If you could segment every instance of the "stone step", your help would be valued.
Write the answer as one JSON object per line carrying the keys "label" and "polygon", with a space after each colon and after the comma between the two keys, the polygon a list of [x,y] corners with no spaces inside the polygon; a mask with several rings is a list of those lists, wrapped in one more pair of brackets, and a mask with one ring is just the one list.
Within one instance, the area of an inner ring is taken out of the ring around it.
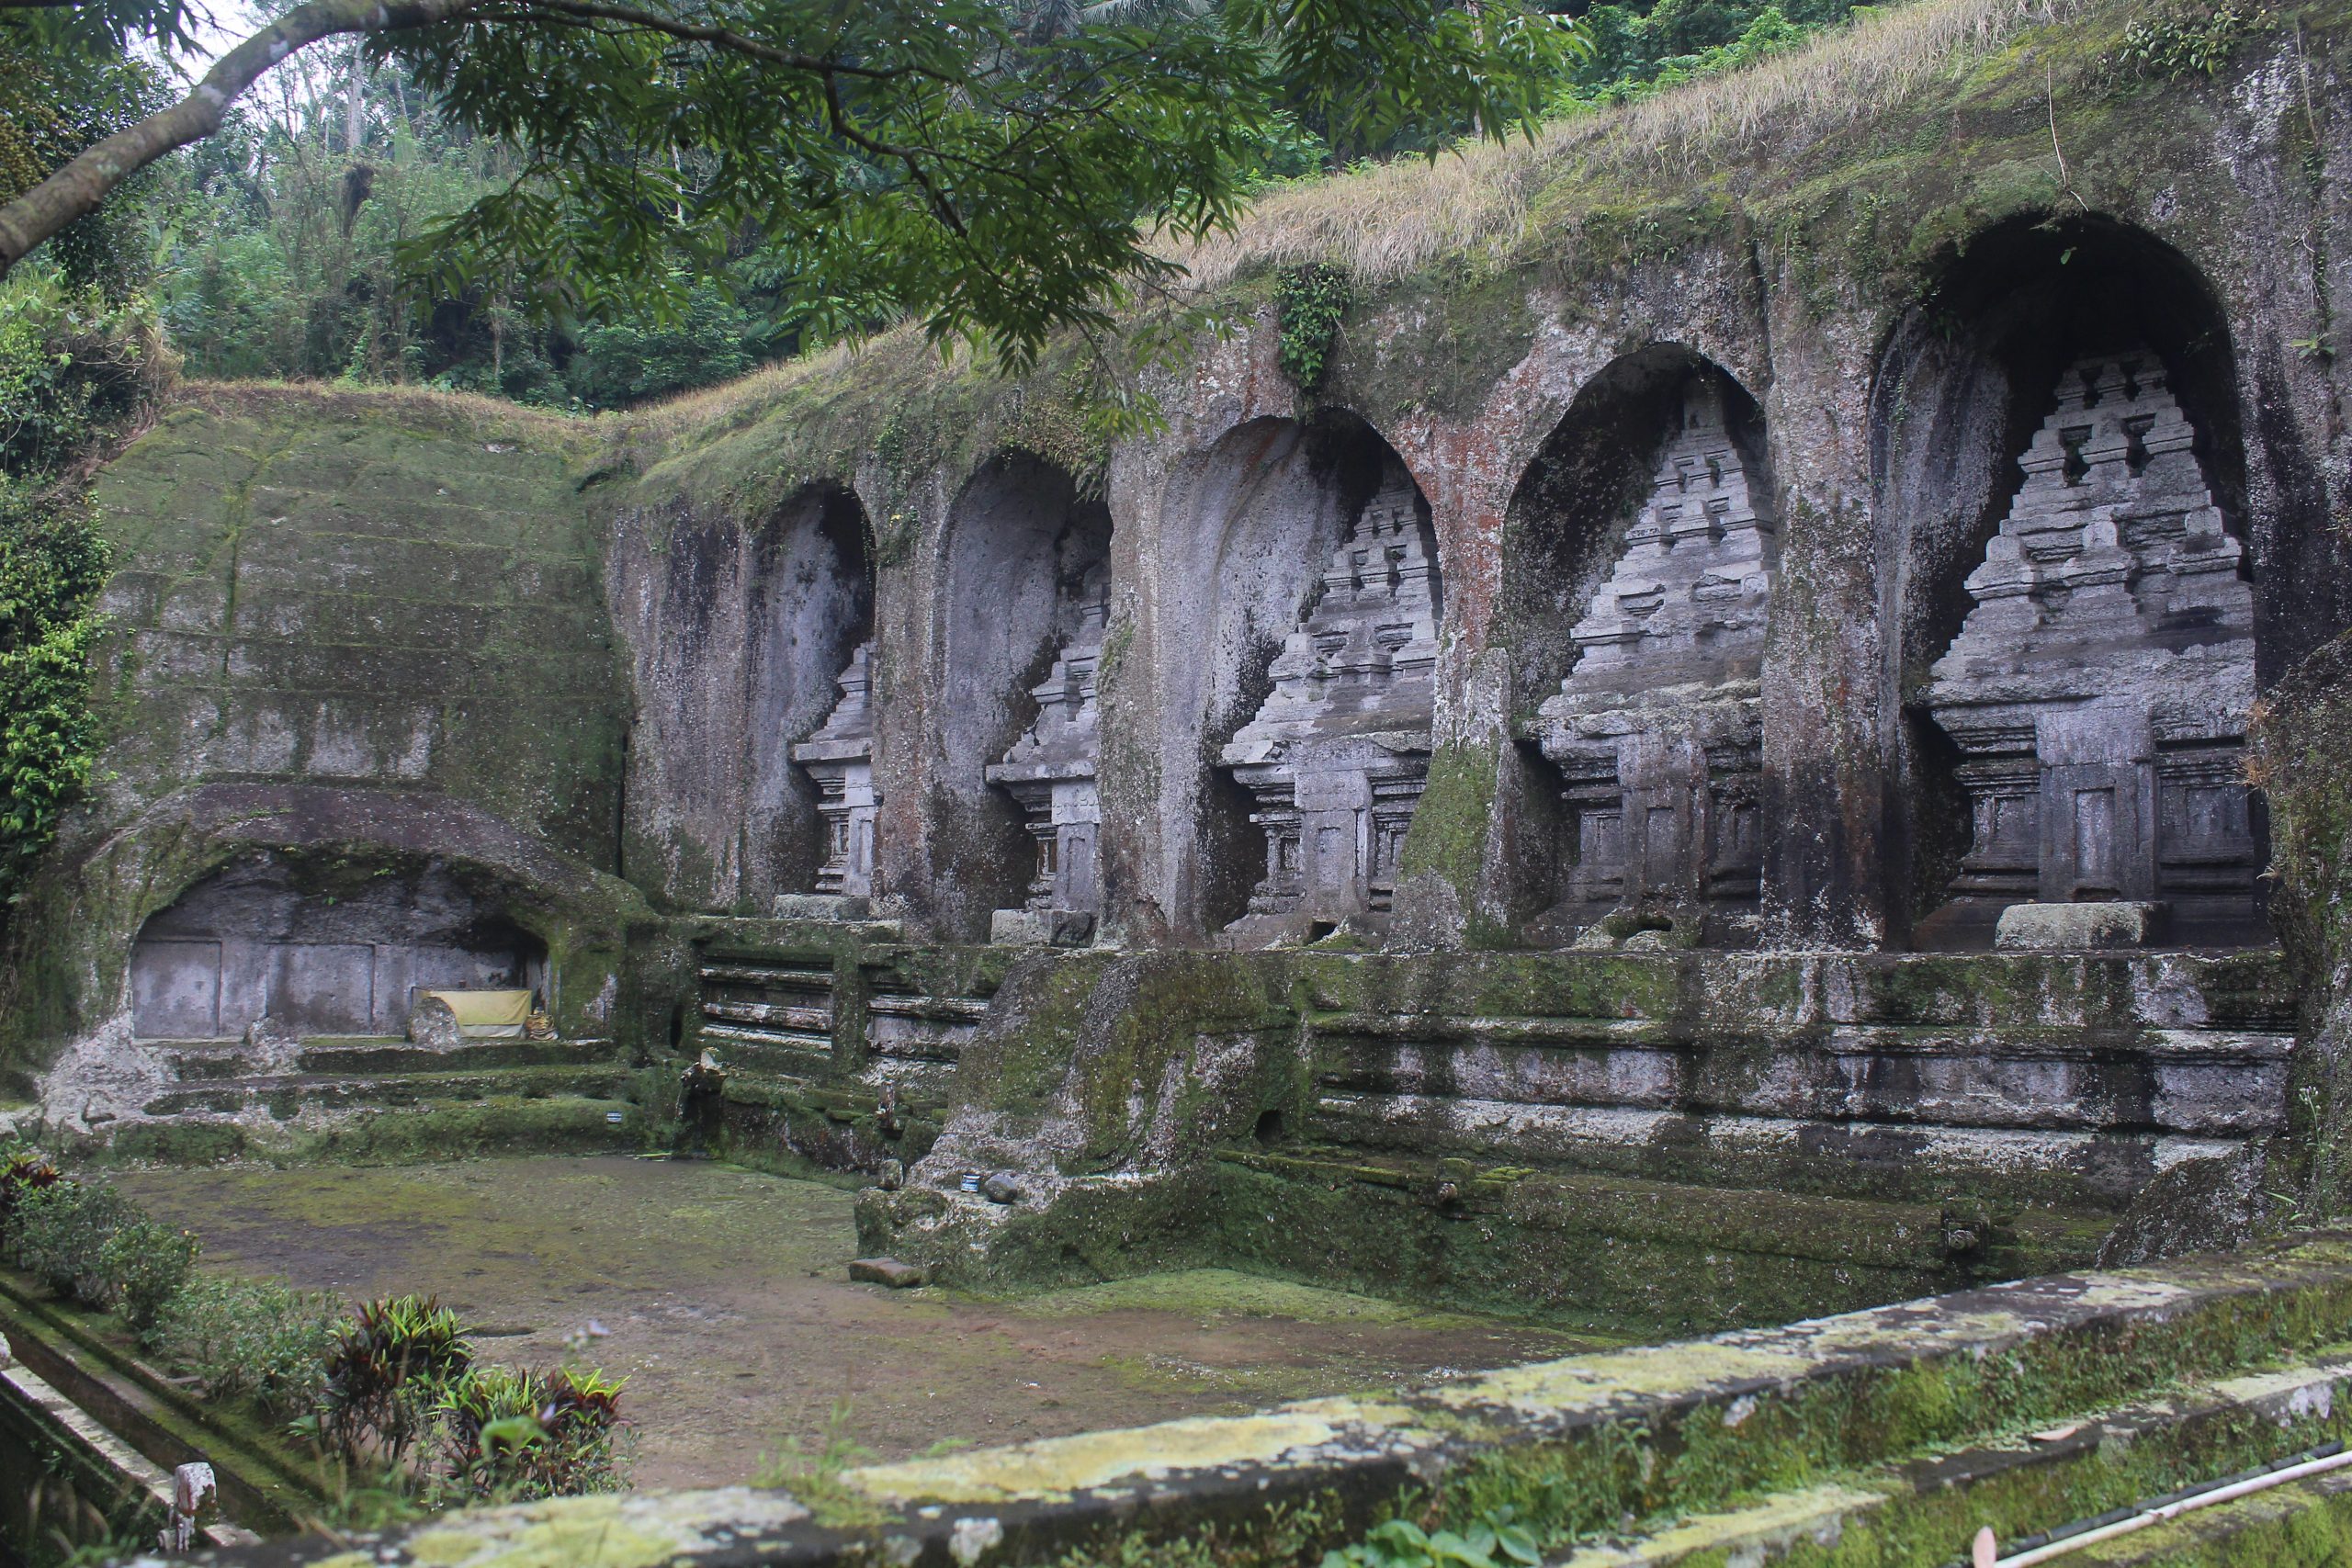
{"label": "stone step", "polygon": [[2172,1027],[2127,1022],[2054,1023],[2037,1020],[1998,1024],[1924,1023],[1749,1024],[1734,1031],[1702,1026],[1683,1018],[1552,1016],[1452,1017],[1420,1013],[1317,1013],[1307,1020],[1319,1044],[1376,1057],[1383,1052],[1476,1048],[1550,1052],[1627,1049],[1679,1055],[1715,1053],[1750,1056],[1761,1052],[1850,1056],[1961,1057],[2037,1062],[2104,1059],[2120,1054],[2171,1060],[2232,1063],[2277,1060],[2290,1051],[2295,1036],[2291,1028]]}
{"label": "stone step", "polygon": [[774,1033],[830,1038],[834,1020],[831,1004],[820,1006],[768,1002],[706,1001],[702,1004],[706,1033],[712,1029],[732,1027],[754,1033]]}
{"label": "stone step", "polygon": [[833,1071],[832,1043],[829,1037],[704,1026],[700,1036],[703,1045],[716,1055],[730,1077],[741,1074],[815,1081],[830,1077]]}
{"label": "stone step", "polygon": [[495,1097],[543,1098],[560,1095],[618,1100],[632,1076],[619,1066],[598,1064],[385,1074],[296,1073],[198,1081],[166,1089],[141,1108],[149,1116],[238,1115],[257,1108],[282,1121],[306,1109],[335,1110],[402,1107],[434,1102],[484,1100]]}
{"label": "stone step", "polygon": [[[1339,1150],[1304,1155],[1225,1150],[1220,1162],[1325,1186],[1343,1183],[1405,1195],[1471,1224],[1484,1214],[1506,1216],[1516,1225],[1589,1231],[1626,1241],[1667,1242],[1826,1262],[1878,1267],[1929,1266],[1978,1248],[1996,1273],[2009,1250],[2058,1247],[2105,1230],[2112,1216],[2041,1209],[2006,1213],[1855,1196],[1812,1196],[1498,1165],[1478,1168],[1464,1162],[1367,1158]],[[1770,1235],[1758,1233],[1753,1210],[1760,1201],[1776,1219]]]}
{"label": "stone step", "polygon": [[[300,1048],[295,1072],[311,1074],[371,1074],[424,1073],[582,1064],[607,1059],[610,1046],[572,1042],[505,1039],[471,1042],[446,1051],[419,1046],[401,1037],[335,1037],[305,1043]],[[241,1042],[171,1044],[158,1050],[180,1080],[190,1083],[284,1075],[257,1072],[254,1053]]]}
{"label": "stone step", "polygon": [[2159,1173],[2187,1160],[2232,1157],[2247,1145],[2246,1136],[2171,1133],[2145,1127],[1964,1126],[1863,1118],[1711,1114],[1695,1108],[1541,1105],[1432,1096],[1325,1095],[1318,1096],[1295,1129],[1299,1139],[1384,1158],[1408,1154],[1825,1194],[1875,1194],[1922,1202],[1949,1192],[2120,1210]]}
{"label": "stone step", "polygon": [[1557,952],[1463,960],[1435,980],[1403,957],[1367,956],[1341,965],[1310,965],[1305,970],[1310,1015],[1328,1019],[1462,1021],[1572,1019],[1589,1023],[1669,1023],[1684,1034],[1736,1039],[1763,1029],[1826,1027],[2215,1029],[2283,1030],[2295,1027],[2299,999],[2291,974],[2277,948],[2222,953],[2116,953],[2093,954],[1732,953],[1717,951],[1647,953]]}
{"label": "stone step", "polygon": [[1387,1098],[1476,1102],[1487,1119],[1532,1107],[1617,1107],[1677,1112],[2035,1129],[2135,1130],[2228,1136],[2256,1135],[2276,1130],[2283,1103],[2290,1035],[2231,1033],[2095,1047],[2079,1041],[2037,1056],[1978,1050],[1956,1040],[1933,1052],[1877,1053],[1792,1045],[1773,1050],[1585,1046],[1581,1048],[1324,1043],[1317,1084],[1372,1106]]}

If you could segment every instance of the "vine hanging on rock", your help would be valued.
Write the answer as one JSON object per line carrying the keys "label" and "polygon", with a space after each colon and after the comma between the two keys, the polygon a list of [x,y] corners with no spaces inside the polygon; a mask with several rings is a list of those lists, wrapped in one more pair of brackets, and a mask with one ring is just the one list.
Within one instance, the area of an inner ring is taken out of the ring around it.
{"label": "vine hanging on rock", "polygon": [[1279,363],[1283,371],[1305,392],[1313,393],[1320,380],[1340,323],[1353,299],[1351,280],[1346,269],[1327,263],[1284,267],[1278,276],[1276,292],[1280,336]]}

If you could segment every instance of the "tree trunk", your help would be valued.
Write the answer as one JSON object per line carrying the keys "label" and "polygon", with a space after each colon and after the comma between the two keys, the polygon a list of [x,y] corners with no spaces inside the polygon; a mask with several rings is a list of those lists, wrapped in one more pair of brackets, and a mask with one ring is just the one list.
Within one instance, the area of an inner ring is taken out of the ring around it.
{"label": "tree trunk", "polygon": [[402,29],[439,23],[472,9],[479,0],[308,0],[223,55],[187,96],[88,147],[48,177],[0,209],[0,278],[28,253],[76,220],[98,208],[125,179],[171,152],[210,136],[220,129],[226,108],[268,70],[290,54],[326,37]]}
{"label": "tree trunk", "polygon": [[363,67],[358,49],[354,48],[347,94],[345,122],[345,152],[347,155],[356,155],[359,151],[363,133]]}

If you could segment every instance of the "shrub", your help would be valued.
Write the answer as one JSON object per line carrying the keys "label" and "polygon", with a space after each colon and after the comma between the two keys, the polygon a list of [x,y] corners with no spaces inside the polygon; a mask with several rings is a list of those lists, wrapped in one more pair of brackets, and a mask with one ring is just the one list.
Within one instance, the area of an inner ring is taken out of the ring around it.
{"label": "shrub", "polygon": [[153,1344],[162,1315],[171,1302],[189,1286],[201,1245],[194,1233],[141,1218],[118,1230],[100,1247],[98,1271],[104,1281],[105,1303],[116,1309],[144,1343]]}
{"label": "shrub", "polygon": [[[107,553],[86,488],[71,484],[34,485],[0,476],[0,920],[35,861],[51,841],[62,813],[85,786],[100,744],[100,725],[91,705],[90,655],[102,624],[95,604],[106,573]],[[0,405],[8,391],[0,377]]]}
{"label": "shrub", "polygon": [[327,1355],[336,1340],[342,1309],[330,1296],[295,1291],[281,1280],[216,1277],[198,1279],[169,1302],[162,1312],[154,1337],[169,1365],[202,1378],[208,1397],[225,1402],[245,1399],[277,1418],[288,1418],[314,1409],[325,1382]]}
{"label": "shrub", "polygon": [[1544,1560],[1539,1540],[1526,1526],[1517,1521],[1514,1510],[1507,1506],[1489,1510],[1464,1531],[1442,1529],[1426,1531],[1409,1519],[1393,1518],[1370,1529],[1363,1541],[1326,1554],[1320,1568],[1531,1568]]}
{"label": "shrub", "polygon": [[2191,74],[2214,75],[2224,66],[2245,38],[2270,19],[2266,11],[2237,0],[2221,4],[2176,4],[2164,13],[2132,22],[2124,31],[2121,58],[2143,75],[2159,78],[2177,78]]}
{"label": "shrub", "polygon": [[62,1181],[21,1194],[11,1215],[5,1241],[9,1260],[39,1278],[58,1294],[101,1309],[109,1303],[102,1256],[106,1245],[121,1230],[141,1218],[135,1207],[107,1183]]}
{"label": "shrub", "polygon": [[1277,276],[1276,289],[1280,340],[1278,355],[1281,369],[1304,391],[1311,393],[1320,381],[1338,327],[1353,299],[1350,276],[1342,268],[1320,264],[1286,267]]}
{"label": "shrub", "polygon": [[626,1485],[618,1399],[621,1386],[591,1371],[566,1368],[551,1373],[495,1365],[478,1365],[448,1385],[436,1408],[451,1502],[533,1499],[620,1490]]}
{"label": "shrub", "polygon": [[436,1298],[411,1295],[379,1300],[363,1305],[343,1327],[327,1354],[320,1409],[320,1438],[356,1463],[372,1446],[392,1463],[399,1463],[449,1384],[467,1371],[473,1355],[455,1313],[440,1305]]}
{"label": "shrub", "polygon": [[4,1230],[23,1194],[54,1186],[62,1178],[56,1167],[35,1150],[17,1149],[8,1154],[4,1163],[0,1163],[0,1232]]}

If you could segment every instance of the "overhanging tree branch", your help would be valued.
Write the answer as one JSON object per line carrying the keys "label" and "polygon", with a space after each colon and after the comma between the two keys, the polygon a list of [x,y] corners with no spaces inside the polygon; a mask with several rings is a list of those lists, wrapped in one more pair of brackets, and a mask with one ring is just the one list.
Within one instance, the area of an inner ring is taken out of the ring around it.
{"label": "overhanging tree branch", "polygon": [[828,76],[850,76],[879,82],[892,81],[911,73],[926,75],[936,81],[950,82],[957,79],[941,72],[919,72],[908,67],[870,68],[776,48],[728,28],[690,23],[633,6],[597,3],[594,0],[525,0],[522,9],[527,13],[550,13],[573,18],[606,21],[691,42],[698,42],[797,72]]}
{"label": "overhanging tree branch", "polygon": [[216,133],[227,107],[267,71],[295,51],[327,37],[424,27],[452,19],[472,9],[479,0],[308,0],[223,55],[187,96],[88,147],[60,169],[0,209],[0,277],[40,243],[99,206],[123,181],[165,154]]}

